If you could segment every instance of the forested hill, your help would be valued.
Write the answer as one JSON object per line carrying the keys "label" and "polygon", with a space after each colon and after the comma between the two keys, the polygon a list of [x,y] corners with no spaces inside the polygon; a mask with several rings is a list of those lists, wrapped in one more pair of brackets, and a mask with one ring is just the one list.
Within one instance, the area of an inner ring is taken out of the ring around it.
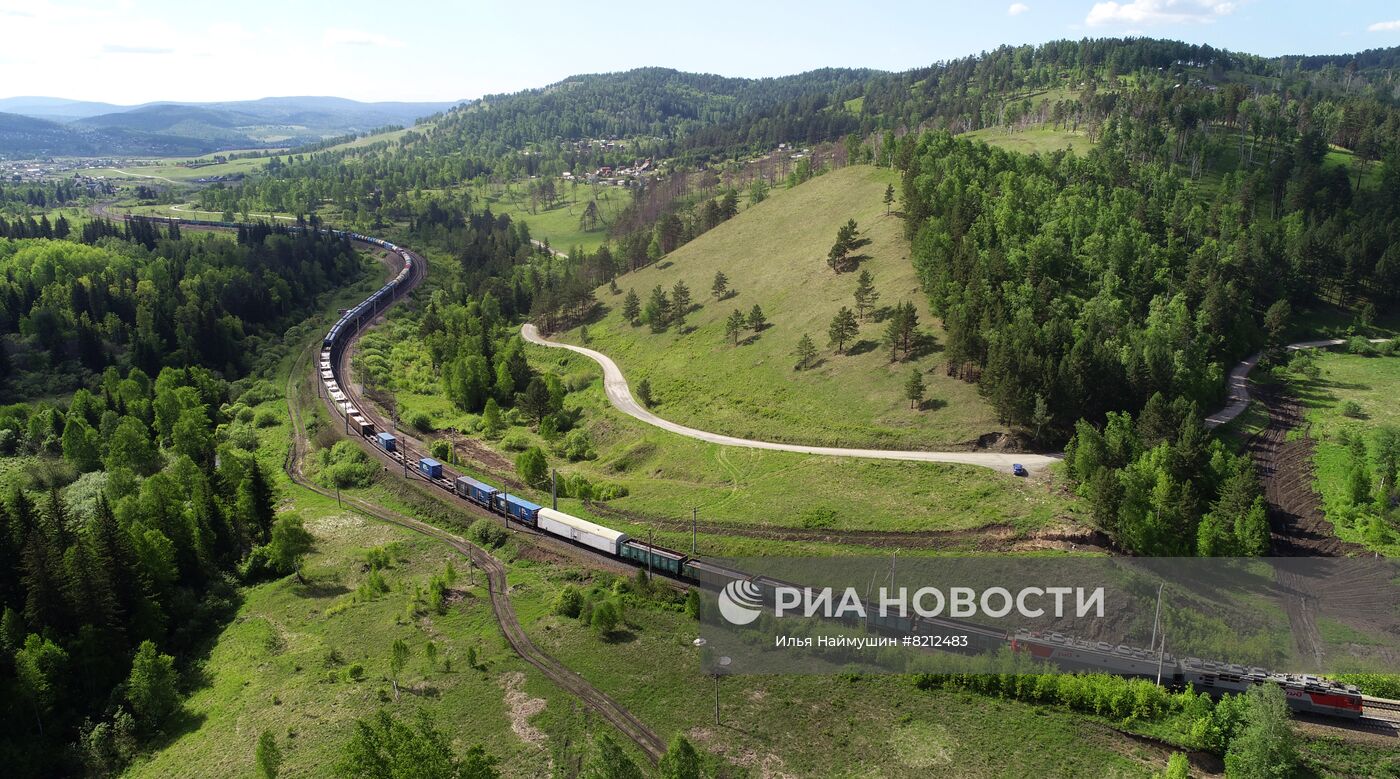
{"label": "forested hill", "polygon": [[[1042,104],[1060,117],[1089,123],[1103,118],[1120,95],[1150,92],[1161,106],[1188,106],[1196,95],[1225,90],[1241,97],[1272,92],[1292,99],[1365,101],[1393,105],[1400,100],[1400,46],[1339,55],[1264,57],[1175,41],[1147,39],[1089,39],[1056,41],[1036,46],[1003,46],[992,51],[899,73],[875,74],[857,87],[847,87],[824,96],[806,95],[754,110],[731,121],[711,124],[690,133],[680,144],[689,153],[714,153],[737,147],[766,148],[781,142],[809,143],[902,128],[939,128],[962,132],[1052,117],[1038,114]],[[1186,110],[1173,117],[1179,127],[1210,117]],[[812,112],[812,106],[830,106],[826,112]]]}
{"label": "forested hill", "polygon": [[429,146],[447,143],[455,148],[489,154],[552,140],[614,139],[635,136],[668,139],[681,136],[697,127],[734,120],[755,110],[812,95],[824,96],[855,89],[881,73],[871,70],[825,69],[780,78],[750,79],[688,73],[662,68],[643,68],[624,72],[575,76],[545,87],[508,95],[492,95],[442,116],[429,136]]}

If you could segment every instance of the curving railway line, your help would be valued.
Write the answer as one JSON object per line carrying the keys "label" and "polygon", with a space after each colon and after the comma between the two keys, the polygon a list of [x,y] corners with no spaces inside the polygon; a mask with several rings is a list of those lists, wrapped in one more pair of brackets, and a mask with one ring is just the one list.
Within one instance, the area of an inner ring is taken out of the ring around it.
{"label": "curving railway line", "polygon": [[[386,241],[350,233],[353,240],[388,250],[399,275],[367,300],[345,312],[324,340],[320,368],[329,395],[323,399],[349,429],[354,424],[365,447],[386,462],[403,468],[406,479],[415,475],[446,490],[458,503],[485,514],[483,510],[454,493],[452,474],[433,460],[439,470],[422,473],[408,467],[411,461],[423,467],[427,453],[416,459],[410,447],[376,446],[367,441],[374,429],[384,430],[383,421],[364,403],[359,390],[347,381],[350,345],[392,303],[415,288],[424,278],[426,266],[421,256]],[[511,647],[524,659],[564,689],[577,696],[627,736],[654,762],[664,753],[665,743],[633,714],[535,646],[521,626],[509,601],[505,567],[487,552],[446,531],[356,498],[350,500],[353,507],[367,514],[444,541],[486,571],[493,610]],[[1284,687],[1295,710],[1344,718],[1353,725],[1397,736],[1400,702],[1360,696],[1354,689],[1318,677],[1292,677],[1259,669],[1239,669],[1238,686],[1271,681]],[[1014,651],[1019,648],[1052,660],[1072,643],[1080,658],[1078,639],[1022,633],[1004,637]],[[290,392],[295,444],[286,464],[289,476],[299,483],[324,495],[328,492],[309,483],[300,471],[306,438],[295,391]],[[1190,658],[1181,664],[1183,683],[1196,686],[1191,663],[1209,665],[1207,687],[1214,689],[1234,670]],[[747,574],[696,560],[681,558],[686,565],[682,578],[698,579],[702,584],[715,584],[704,577],[692,574],[691,567],[730,580]],[[1117,673],[1115,652],[1139,653],[1143,650],[1100,647],[1101,661],[1094,670]],[[558,540],[536,531],[534,522],[519,522],[520,527],[548,543]],[[229,228],[237,225],[184,220],[202,226]],[[294,391],[301,369],[289,378],[289,389]],[[592,554],[616,566],[619,558]],[[760,576],[754,580],[761,587],[772,581]],[[570,545],[572,552],[589,556],[587,551]],[[917,624],[900,629],[918,633]],[[511,527],[511,518],[503,515],[502,522]],[[548,511],[535,507],[542,519]],[[1225,684],[1219,691],[1237,691]]]}
{"label": "curving railway line", "polygon": [[[352,510],[433,538],[446,544],[484,572],[493,613],[509,646],[524,660],[559,687],[576,697],[635,744],[655,764],[665,752],[666,744],[656,733],[625,707],[539,648],[530,638],[519,621],[509,597],[509,583],[505,566],[491,554],[450,532],[359,498],[341,495],[321,487],[305,477],[303,470],[308,439],[298,388],[309,370],[315,349],[308,345],[287,380],[286,395],[293,428],[292,444],[284,463],[284,469],[290,479],[302,487],[329,498],[337,498]],[[427,264],[410,251],[410,271],[384,305],[408,293],[422,281]],[[352,331],[355,336],[382,312],[382,306],[373,315],[356,318]],[[194,226],[233,229],[236,225],[181,219]],[[399,256],[400,261],[389,261],[395,273],[403,271],[405,256],[390,253],[390,257]],[[341,353],[335,369],[338,374],[348,363],[348,355]],[[357,242],[367,245],[375,243],[356,238]],[[331,398],[324,399],[335,410]],[[353,399],[360,406],[359,399],[357,392]]]}

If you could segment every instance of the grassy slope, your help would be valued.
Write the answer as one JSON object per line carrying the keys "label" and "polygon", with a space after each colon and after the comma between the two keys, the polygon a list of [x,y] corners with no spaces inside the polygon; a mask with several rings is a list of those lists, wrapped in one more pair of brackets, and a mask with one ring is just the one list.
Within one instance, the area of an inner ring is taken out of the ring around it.
{"label": "grassy slope", "polygon": [[1094,146],[1085,133],[1066,130],[1057,130],[1050,127],[1035,127],[1025,130],[1015,131],[1000,127],[992,127],[966,133],[962,137],[982,142],[1009,150],[1024,153],[1048,153],[1064,149],[1069,149],[1081,155],[1087,153]]}
{"label": "grassy slope", "polygon": [[[1364,532],[1343,519],[1348,513],[1347,486],[1351,463],[1350,452],[1340,439],[1344,431],[1364,435],[1369,447],[1374,447],[1371,432],[1381,425],[1400,426],[1400,411],[1394,403],[1394,389],[1400,382],[1400,357],[1370,357],[1321,351],[1316,355],[1321,377],[1312,380],[1295,373],[1289,373],[1291,387],[1308,409],[1306,416],[1315,442],[1316,486],[1323,497],[1325,513],[1333,521],[1338,536],[1346,540],[1364,544],[1389,556],[1400,556],[1400,543],[1392,532],[1389,543],[1375,544],[1368,541]],[[1343,416],[1340,405],[1348,401],[1356,402],[1362,408],[1363,418],[1355,419]]]}
{"label": "grassy slope", "polygon": [[[592,379],[586,388],[569,396],[568,404],[584,409],[584,423],[598,457],[572,464],[551,453],[551,463],[566,474],[577,472],[596,482],[621,483],[631,494],[608,502],[612,508],[638,515],[636,521],[598,515],[604,522],[645,538],[648,519],[688,520],[695,506],[705,521],[736,525],[899,530],[954,530],[1008,524],[1027,531],[1074,515],[1074,499],[1043,484],[971,466],[830,458],[717,446],[677,436],[639,422],[614,410],[604,396],[599,368],[590,359],[557,350],[529,346],[526,353],[536,370]],[[476,418],[453,408],[432,374],[430,359],[420,342],[408,336],[416,327],[410,320],[395,318],[383,337],[372,337],[401,383],[396,388],[404,419],[419,411],[427,412],[438,429],[474,430]],[[764,545],[749,539],[701,538],[702,550],[709,554],[821,554],[862,552],[847,545]],[[657,529],[657,542],[689,549],[689,532]],[[514,475],[470,461],[477,475],[495,483]],[[514,427],[503,438],[523,437],[550,450],[551,446],[524,427]],[[567,500],[560,507],[583,515],[590,514],[577,501]],[[514,453],[501,450],[501,441],[482,442],[513,459]],[[547,500],[547,491],[533,497]]]}
{"label": "grassy slope", "polygon": [[[670,254],[665,261],[617,279],[621,290],[634,289],[644,298],[656,284],[668,290],[683,279],[702,308],[689,314],[687,332],[653,334],[647,327],[631,327],[621,316],[621,297],[599,289],[608,316],[588,328],[595,348],[614,358],[633,382],[649,378],[662,416],[696,427],[745,437],[819,444],[919,449],[963,443],[1001,428],[989,407],[979,399],[975,386],[945,376],[939,347],[913,362],[925,375],[929,410],[912,411],[902,391],[912,364],[890,362],[879,341],[884,325],[874,321],[863,324],[854,355],[839,355],[826,345],[828,324],[841,305],[851,306],[857,273],[834,274],[824,260],[839,226],[854,217],[870,243],[858,250],[869,257],[860,264],[873,274],[882,307],[911,300],[919,310],[922,328],[941,343],[942,331],[930,315],[912,266],[898,216],[886,216],[881,200],[886,186],[897,181],[893,171],[858,165],[829,173],[789,191],[782,191]],[[756,304],[763,308],[771,327],[736,348],[724,334],[726,318],[736,307],[746,312]],[[822,363],[812,370],[794,372],[793,349],[804,332],[818,344]],[[724,271],[738,295],[719,302],[709,293],[716,270]],[[576,330],[563,335],[564,341],[579,342]]]}
{"label": "grassy slope", "polygon": [[[607,226],[631,200],[630,191],[616,187],[601,186],[595,187],[586,183],[569,183],[556,178],[554,183],[561,198],[557,205],[547,210],[538,207],[534,214],[529,209],[528,182],[518,182],[506,188],[489,185],[472,189],[481,206],[489,207],[495,213],[509,214],[513,220],[526,222],[534,239],[548,242],[552,248],[566,253],[575,247],[595,252],[608,238]],[[594,230],[584,231],[578,223],[590,199],[597,201],[601,218],[599,225]]]}

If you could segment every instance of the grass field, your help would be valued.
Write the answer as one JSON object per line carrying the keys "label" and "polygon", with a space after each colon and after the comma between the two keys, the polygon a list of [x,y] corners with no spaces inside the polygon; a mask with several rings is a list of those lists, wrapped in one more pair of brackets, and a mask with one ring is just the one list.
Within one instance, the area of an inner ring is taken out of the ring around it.
{"label": "grass field", "polygon": [[[765,543],[753,538],[712,537],[702,541],[708,554],[869,553],[840,539],[841,530],[956,531],[997,525],[1027,531],[1058,523],[1074,524],[1078,503],[1050,481],[1030,480],[971,466],[846,459],[716,446],[661,431],[615,411],[605,398],[598,366],[586,358],[559,350],[528,346],[527,355],[535,369],[589,381],[585,388],[569,395],[568,405],[579,408],[597,457],[573,463],[551,453],[551,463],[565,475],[579,473],[591,481],[624,485],[630,494],[608,501],[607,507],[623,516],[590,509],[573,499],[560,501],[565,510],[595,517],[641,537],[653,529],[658,541],[688,549],[692,507],[704,521],[731,527],[799,528],[832,531],[833,543]],[[366,337],[365,347],[394,367],[396,394],[403,419],[418,411],[426,412],[437,429],[475,430],[476,417],[456,410],[442,393],[421,343],[406,336],[415,326],[410,318],[395,318],[383,332]],[[509,460],[516,455],[502,443],[539,444],[552,453],[554,446],[524,426],[515,426],[499,440],[481,442]],[[474,460],[465,463],[481,477],[497,482],[515,476],[511,467]],[[975,533],[964,541],[975,549]],[[532,495],[545,501],[548,491]]]}
{"label": "grass field", "polygon": [[[961,444],[1002,428],[973,385],[944,375],[942,353],[943,332],[931,315],[912,266],[899,217],[886,214],[882,199],[886,186],[898,181],[894,171],[855,165],[820,176],[792,190],[783,190],[673,252],[660,263],[617,278],[620,291],[635,290],[644,300],[655,285],[667,290],[684,280],[699,308],[688,316],[685,330],[653,333],[645,326],[632,326],[621,317],[622,296],[598,290],[607,316],[587,326],[593,347],[616,359],[634,387],[644,377],[652,385],[657,414],[687,425],[743,437],[826,445],[916,449]],[[927,344],[916,360],[891,364],[880,339],[885,326],[873,315],[844,355],[827,345],[827,328],[840,306],[852,306],[857,272],[836,274],[827,266],[826,255],[839,226],[855,218],[867,242],[859,267],[872,273],[882,309],[907,300],[916,306]],[[725,320],[735,308],[746,312],[759,304],[770,325],[760,333],[745,332],[738,347],[725,335]],[[793,351],[804,332],[819,346],[819,364],[807,370],[795,371]],[[928,388],[923,409],[912,410],[903,389],[912,369],[919,369]],[[715,271],[723,271],[737,295],[722,301],[710,295]],[[580,343],[578,328],[562,334],[561,340]]]}
{"label": "grass field", "polygon": [[[1369,461],[1368,470],[1375,481],[1375,431],[1381,426],[1400,427],[1400,409],[1394,404],[1394,388],[1400,384],[1400,357],[1369,357],[1318,350],[1315,361],[1321,373],[1316,380],[1292,371],[1288,374],[1291,388],[1306,406],[1309,434],[1315,441],[1316,487],[1323,496],[1324,510],[1340,538],[1366,546],[1389,556],[1400,556],[1400,538],[1392,518],[1388,531],[1379,534],[1352,521],[1353,513],[1348,490],[1352,459],[1347,440],[1359,436],[1367,443]],[[1354,403],[1360,412],[1355,416],[1347,416],[1342,408],[1346,403]]]}
{"label": "grass field", "polygon": [[125,179],[129,180],[152,179],[167,183],[181,183],[200,178],[241,174],[249,175],[261,171],[270,158],[265,157],[251,157],[233,160],[223,163],[203,166],[194,168],[185,166],[183,160],[165,160],[154,163],[142,163],[134,162],[110,168],[94,169],[91,173],[111,179]]}
{"label": "grass field", "polygon": [[960,136],[1012,151],[1030,154],[1035,153],[1047,153],[1067,149],[1081,155],[1086,153],[1095,146],[1084,133],[1043,127],[1037,127],[1020,131],[1015,131],[1000,127],[971,131]]}
{"label": "grass field", "polygon": [[[529,211],[528,182],[517,182],[505,188],[493,185],[471,189],[480,206],[489,207],[494,213],[510,215],[513,220],[526,222],[534,239],[548,242],[552,248],[566,253],[575,247],[594,252],[608,237],[607,226],[631,200],[631,193],[625,189],[600,185],[596,187],[584,182],[569,183],[557,178],[554,183],[561,198],[557,204],[547,210],[538,207],[535,213]],[[579,221],[590,200],[597,200],[601,221],[595,229],[586,231],[581,228]]]}

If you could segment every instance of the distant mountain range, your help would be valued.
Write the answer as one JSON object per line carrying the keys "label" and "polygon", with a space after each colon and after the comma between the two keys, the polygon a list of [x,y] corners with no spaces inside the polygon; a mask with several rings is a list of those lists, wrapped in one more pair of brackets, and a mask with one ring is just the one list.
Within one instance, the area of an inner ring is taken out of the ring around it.
{"label": "distant mountain range", "polygon": [[336,97],[273,97],[256,100],[202,103],[161,102],[130,106],[58,98],[29,96],[0,99],[0,157],[61,156],[194,155],[229,149],[304,145],[328,138],[371,130],[389,125],[410,125],[420,118],[441,112],[461,102],[392,102],[364,103]]}

